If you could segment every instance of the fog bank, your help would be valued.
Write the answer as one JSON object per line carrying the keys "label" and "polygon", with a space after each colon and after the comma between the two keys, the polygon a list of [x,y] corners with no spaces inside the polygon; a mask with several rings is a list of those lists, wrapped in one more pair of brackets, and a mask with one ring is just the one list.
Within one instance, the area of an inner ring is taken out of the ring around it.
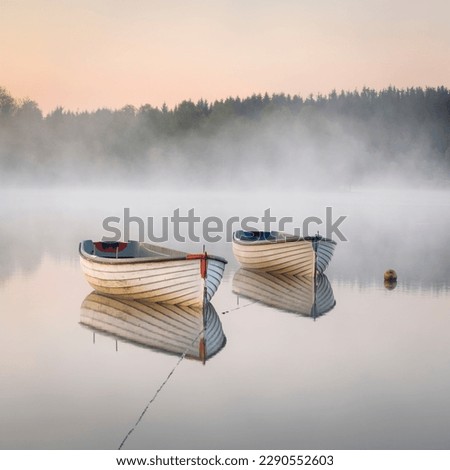
{"label": "fog bank", "polygon": [[44,116],[36,103],[30,100],[17,100],[0,87],[0,172],[4,185],[72,184],[97,186],[136,185],[143,187],[227,187],[245,189],[268,186],[282,188],[349,188],[363,186],[447,186],[450,167],[450,91],[444,87],[400,90],[391,88],[377,92],[369,89],[306,98],[286,95],[254,95],[244,99],[230,98],[212,103],[184,101],[171,110],[164,106],[159,109],[147,104],[137,108],[126,106],[118,110],[102,109],[92,112],[75,112],[58,108]]}

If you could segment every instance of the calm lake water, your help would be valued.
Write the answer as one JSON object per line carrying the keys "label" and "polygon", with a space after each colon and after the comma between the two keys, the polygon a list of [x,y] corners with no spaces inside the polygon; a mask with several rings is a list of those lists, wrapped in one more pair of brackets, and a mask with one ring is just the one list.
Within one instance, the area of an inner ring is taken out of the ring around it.
{"label": "calm lake water", "polygon": [[[239,266],[232,255],[230,242],[206,243],[207,250],[230,260],[222,283],[213,301],[227,344],[205,363],[187,358],[181,362],[124,445],[125,449],[444,449],[450,448],[450,193],[441,191],[349,191],[330,193],[267,192],[190,194],[143,191],[93,191],[75,190],[2,190],[0,233],[0,449],[116,449],[178,361],[180,356],[142,347],[93,330],[80,324],[81,306],[92,290],[83,277],[78,262],[78,241],[105,235],[101,220],[109,216],[122,217],[125,207],[135,216],[161,218],[179,208],[184,215],[191,207],[199,217],[218,216],[224,221],[233,216],[262,216],[268,207],[276,217],[294,217],[293,227],[309,216],[324,218],[326,207],[333,207],[333,217],[348,216],[339,228],[349,241],[339,242],[327,276],[336,305],[324,315],[314,318],[272,307],[235,293]],[[399,278],[395,289],[385,289],[382,275],[387,268],[396,268]],[[190,251],[201,251],[204,241],[183,243],[172,240],[165,245]]]}

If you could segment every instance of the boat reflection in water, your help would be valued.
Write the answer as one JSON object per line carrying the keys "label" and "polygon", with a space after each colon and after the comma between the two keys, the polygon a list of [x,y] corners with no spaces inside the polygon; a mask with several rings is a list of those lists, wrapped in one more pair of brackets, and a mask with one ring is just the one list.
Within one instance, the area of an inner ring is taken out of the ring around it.
{"label": "boat reflection in water", "polygon": [[84,300],[81,306],[80,323],[94,331],[108,334],[118,339],[140,346],[171,354],[180,355],[186,353],[186,357],[204,362],[219,352],[226,345],[226,338],[223,332],[220,320],[212,304],[208,303],[203,307],[191,307],[150,302],[145,300],[131,300],[114,298],[93,291]]}
{"label": "boat reflection in water", "polygon": [[315,277],[302,277],[290,275],[270,273],[240,268],[235,274],[233,280],[233,292],[243,297],[254,300],[268,306],[309,317],[316,318],[325,314],[334,308],[336,303],[334,297],[332,288],[326,276],[322,275]]}

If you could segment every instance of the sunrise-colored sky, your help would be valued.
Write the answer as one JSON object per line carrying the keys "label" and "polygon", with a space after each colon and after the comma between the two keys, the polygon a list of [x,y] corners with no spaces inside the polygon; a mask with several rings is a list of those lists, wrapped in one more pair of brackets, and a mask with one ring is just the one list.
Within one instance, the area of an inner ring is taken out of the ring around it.
{"label": "sunrise-colored sky", "polygon": [[229,96],[245,96],[257,93],[326,94],[332,90],[355,90],[366,86],[379,89],[392,85],[399,87],[450,85],[450,0],[113,0],[0,0],[0,85],[17,98],[31,97],[46,113],[58,106],[73,110],[90,110],[102,107],[119,108],[127,104],[139,106],[145,103],[160,107],[165,101],[170,107],[185,99],[197,100],[203,98],[211,101]]}

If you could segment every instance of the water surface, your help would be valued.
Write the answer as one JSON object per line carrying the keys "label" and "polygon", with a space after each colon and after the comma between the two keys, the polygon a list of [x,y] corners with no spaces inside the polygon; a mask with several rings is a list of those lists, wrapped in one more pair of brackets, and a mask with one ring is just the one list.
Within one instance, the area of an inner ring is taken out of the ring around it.
{"label": "water surface", "polygon": [[[276,216],[293,216],[298,222],[309,216],[323,217],[329,205],[337,216],[348,215],[341,227],[348,241],[339,243],[327,275],[336,306],[317,318],[267,305],[233,292],[233,279],[240,266],[233,259],[229,242],[206,243],[207,250],[229,259],[224,281],[212,301],[227,340],[225,346],[206,362],[185,358],[179,365],[123,448],[135,449],[263,449],[310,448],[353,449],[447,449],[450,421],[450,343],[447,336],[450,329],[450,245],[449,194],[444,192],[389,192],[350,191],[338,193],[306,193],[184,194],[143,191],[101,191],[71,190],[3,191],[1,212],[0,319],[0,447],[4,449],[115,449],[177,363],[179,356],[140,346],[95,331],[80,324],[81,305],[92,290],[81,275],[76,247],[81,239],[102,237],[102,218],[122,214],[125,207],[141,217],[171,215],[174,209],[194,208],[200,217],[262,216],[268,206]],[[384,288],[383,271],[395,268],[400,278],[394,290]],[[201,250],[204,241],[183,243],[171,240],[166,245],[191,251]]]}

